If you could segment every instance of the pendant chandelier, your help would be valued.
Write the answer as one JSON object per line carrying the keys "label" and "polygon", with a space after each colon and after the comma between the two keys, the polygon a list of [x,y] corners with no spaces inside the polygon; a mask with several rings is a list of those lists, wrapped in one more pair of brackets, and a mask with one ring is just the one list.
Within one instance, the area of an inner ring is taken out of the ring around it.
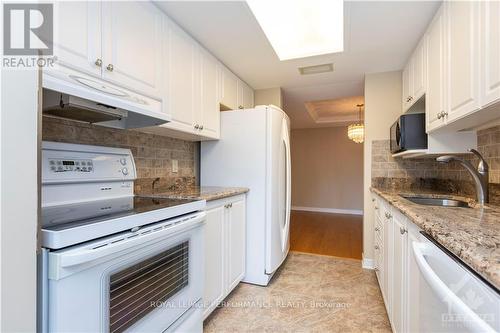
{"label": "pendant chandelier", "polygon": [[356,104],[359,109],[359,123],[352,124],[348,126],[348,138],[356,143],[363,143],[364,141],[364,125],[361,119],[361,110],[364,105],[365,104]]}

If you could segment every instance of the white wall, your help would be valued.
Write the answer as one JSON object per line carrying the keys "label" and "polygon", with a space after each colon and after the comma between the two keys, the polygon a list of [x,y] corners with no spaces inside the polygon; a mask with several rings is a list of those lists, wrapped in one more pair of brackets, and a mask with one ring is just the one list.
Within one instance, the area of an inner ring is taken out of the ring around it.
{"label": "white wall", "polygon": [[291,131],[292,185],[292,207],[320,208],[326,211],[334,211],[361,214],[363,207],[363,198],[361,194],[363,190],[363,146],[348,139],[347,134],[347,127],[333,127],[327,128],[295,129]]}
{"label": "white wall", "polygon": [[365,131],[364,154],[364,207],[363,230],[363,259],[373,259],[373,237],[374,219],[371,198],[371,193],[369,189],[371,185],[371,148],[373,140],[378,140],[389,139],[389,132],[391,124],[395,121],[402,111],[402,104],[401,100],[402,92],[402,88],[401,71],[389,72],[369,74],[365,75]]}
{"label": "white wall", "polygon": [[0,261],[0,332],[36,332],[36,260],[38,200],[38,123],[37,98],[38,76],[36,71],[21,70],[9,71],[2,70],[0,81],[1,108],[0,113]]}
{"label": "white wall", "polygon": [[275,87],[277,88],[259,89],[254,91],[254,105],[267,105],[271,104],[280,107],[278,108],[283,108],[282,92],[280,87]]}

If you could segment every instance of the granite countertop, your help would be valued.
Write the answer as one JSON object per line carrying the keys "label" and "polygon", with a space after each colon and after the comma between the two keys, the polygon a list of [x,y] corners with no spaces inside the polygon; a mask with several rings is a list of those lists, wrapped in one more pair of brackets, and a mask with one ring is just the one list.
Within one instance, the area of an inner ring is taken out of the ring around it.
{"label": "granite countertop", "polygon": [[[439,243],[459,258],[493,285],[500,290],[500,206],[487,205],[481,207],[472,199],[459,196],[427,191],[396,191],[371,188],[371,191],[379,195],[406,216]],[[425,195],[431,197],[451,197],[468,202],[472,208],[465,208],[426,206],[413,203],[401,197],[400,195]]]}
{"label": "granite countertop", "polygon": [[174,190],[170,190],[162,192],[155,192],[149,195],[153,196],[164,197],[174,199],[185,199],[204,200],[208,201],[220,199],[237,195],[245,193],[249,191],[249,188],[239,187],[215,187],[211,186],[207,187],[203,186],[190,186],[188,187],[182,188]]}

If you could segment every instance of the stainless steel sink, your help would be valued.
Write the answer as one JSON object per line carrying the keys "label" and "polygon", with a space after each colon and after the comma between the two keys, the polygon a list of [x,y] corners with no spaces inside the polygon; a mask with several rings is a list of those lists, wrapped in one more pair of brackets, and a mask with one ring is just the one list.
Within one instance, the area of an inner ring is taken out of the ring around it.
{"label": "stainless steel sink", "polygon": [[432,198],[428,197],[410,196],[400,195],[404,198],[414,203],[421,205],[437,206],[448,207],[458,207],[471,208],[467,202],[453,199],[451,198]]}

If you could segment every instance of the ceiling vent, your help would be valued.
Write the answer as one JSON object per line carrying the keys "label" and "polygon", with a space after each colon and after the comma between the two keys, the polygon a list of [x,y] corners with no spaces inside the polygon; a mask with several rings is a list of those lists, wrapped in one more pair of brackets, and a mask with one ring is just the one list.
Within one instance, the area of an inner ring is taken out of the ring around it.
{"label": "ceiling vent", "polygon": [[301,75],[317,74],[321,73],[332,72],[334,71],[333,63],[328,63],[330,64],[313,65],[315,66],[299,67],[298,69]]}

